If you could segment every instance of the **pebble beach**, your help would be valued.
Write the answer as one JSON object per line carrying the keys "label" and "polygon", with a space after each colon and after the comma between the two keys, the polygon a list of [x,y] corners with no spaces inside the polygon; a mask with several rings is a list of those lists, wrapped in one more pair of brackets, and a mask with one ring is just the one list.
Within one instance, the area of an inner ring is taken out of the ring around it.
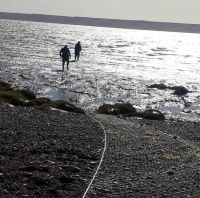
{"label": "pebble beach", "polygon": [[[167,197],[199,197],[200,191],[199,183],[200,179],[199,175],[200,163],[200,149],[199,145],[200,135],[200,124],[195,122],[187,122],[174,120],[156,121],[133,118],[118,118],[114,116],[95,114],[89,116],[76,113],[64,112],[53,110],[44,111],[6,105],[1,105],[0,112],[0,140],[1,144],[0,151],[0,174],[1,180],[0,185],[1,193],[1,197],[82,197],[92,179],[101,159],[104,146],[106,141],[106,148],[102,163],[96,176],[85,197]],[[104,128],[106,135],[106,139],[103,130]]]}

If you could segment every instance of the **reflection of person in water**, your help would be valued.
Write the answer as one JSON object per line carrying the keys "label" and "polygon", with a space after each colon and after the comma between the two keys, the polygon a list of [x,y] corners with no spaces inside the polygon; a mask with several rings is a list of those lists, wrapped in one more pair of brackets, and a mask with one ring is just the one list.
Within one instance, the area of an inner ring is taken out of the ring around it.
{"label": "reflection of person in water", "polygon": [[79,59],[81,50],[81,46],[80,41],[75,45],[75,61],[78,61]]}
{"label": "reflection of person in water", "polygon": [[70,69],[68,68],[69,64],[69,60],[71,57],[71,55],[70,50],[69,50],[67,45],[65,45],[64,48],[63,47],[60,51],[60,57],[62,57],[62,69],[64,72],[64,67],[66,61],[67,63],[67,69]]}

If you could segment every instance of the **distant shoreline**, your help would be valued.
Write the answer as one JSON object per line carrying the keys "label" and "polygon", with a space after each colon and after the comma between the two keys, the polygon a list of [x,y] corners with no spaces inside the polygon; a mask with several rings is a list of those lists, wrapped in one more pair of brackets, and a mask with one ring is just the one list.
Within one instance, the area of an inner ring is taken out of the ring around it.
{"label": "distant shoreline", "polygon": [[125,20],[111,19],[97,18],[77,17],[57,16],[53,15],[31,14],[12,13],[0,12],[0,19],[16,20],[25,21],[39,22],[54,23],[64,24],[81,25],[87,26],[106,27],[114,28],[133,29],[145,30],[160,31],[174,32],[193,33],[200,33],[200,24],[186,24],[180,23],[158,22],[147,21],[133,20]]}

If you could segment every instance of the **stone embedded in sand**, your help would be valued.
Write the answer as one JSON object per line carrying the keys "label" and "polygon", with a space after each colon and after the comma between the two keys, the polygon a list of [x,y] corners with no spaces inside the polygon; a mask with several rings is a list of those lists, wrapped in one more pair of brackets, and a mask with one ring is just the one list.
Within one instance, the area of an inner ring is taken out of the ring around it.
{"label": "stone embedded in sand", "polygon": [[22,171],[31,172],[37,171],[44,172],[49,172],[50,170],[48,166],[47,165],[43,165],[35,166],[37,165],[33,166],[35,165],[31,165],[29,166],[25,166],[19,169]]}
{"label": "stone embedded in sand", "polygon": [[65,165],[61,167],[64,171],[72,173],[80,173],[81,172],[80,168],[73,166],[71,166]]}
{"label": "stone embedded in sand", "polygon": [[50,188],[49,193],[52,194],[57,197],[58,195],[58,191],[55,189],[51,189]]}
{"label": "stone embedded in sand", "polygon": [[68,177],[64,175],[63,175],[61,176],[60,176],[58,180],[63,184],[64,183],[70,183],[74,182],[75,179],[71,177]]}
{"label": "stone embedded in sand", "polygon": [[169,171],[168,170],[167,175],[171,175],[169,176],[174,175],[174,172],[173,171]]}
{"label": "stone embedded in sand", "polygon": [[77,167],[71,167],[71,172],[74,173],[80,173],[81,172],[79,168]]}
{"label": "stone embedded in sand", "polygon": [[48,185],[48,180],[45,178],[39,176],[35,176],[31,178],[33,179],[32,180],[35,185],[40,186],[48,186],[49,184]]}
{"label": "stone embedded in sand", "polygon": [[33,173],[29,172],[24,172],[21,174],[25,177],[29,178],[33,176]]}
{"label": "stone embedded in sand", "polygon": [[50,172],[50,168],[46,165],[39,165],[38,170],[38,171],[42,172],[46,172],[46,173]]}
{"label": "stone embedded in sand", "polygon": [[151,109],[149,110],[147,110],[143,112],[143,116],[141,116],[145,119],[156,120],[164,120],[165,118],[164,114],[161,112],[157,110]]}
{"label": "stone embedded in sand", "polygon": [[154,178],[150,176],[147,176],[146,179],[151,180]]}
{"label": "stone embedded in sand", "polygon": [[26,166],[19,169],[22,171],[31,172],[33,172],[37,170],[39,169],[35,166]]}

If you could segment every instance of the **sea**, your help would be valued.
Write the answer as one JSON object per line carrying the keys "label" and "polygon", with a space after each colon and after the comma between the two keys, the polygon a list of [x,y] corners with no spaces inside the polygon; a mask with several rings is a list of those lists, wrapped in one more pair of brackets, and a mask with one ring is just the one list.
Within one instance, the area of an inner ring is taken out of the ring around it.
{"label": "sea", "polygon": [[[38,97],[48,97],[54,100],[64,100],[69,101],[87,110],[95,111],[101,105],[105,103],[119,103],[128,102],[135,106],[138,111],[151,108],[159,110],[165,114],[167,118],[171,118],[195,121],[199,121],[200,115],[200,34],[153,31],[83,26],[60,24],[4,20],[0,20],[0,80],[10,83],[17,88],[26,88],[36,92]],[[187,95],[180,97],[174,95],[172,89],[162,90],[148,88],[149,85],[161,83],[170,86],[183,86],[190,91]],[[62,63],[59,55],[60,49],[67,44],[72,54],[69,70],[62,71]],[[80,40],[82,47],[80,59],[78,62],[74,62],[74,46]]]}

